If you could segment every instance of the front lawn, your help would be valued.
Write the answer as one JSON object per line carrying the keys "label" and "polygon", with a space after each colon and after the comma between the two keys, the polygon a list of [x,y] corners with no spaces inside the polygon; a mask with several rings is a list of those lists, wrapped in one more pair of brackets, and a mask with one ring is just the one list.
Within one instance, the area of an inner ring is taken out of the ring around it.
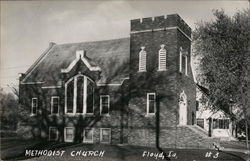
{"label": "front lawn", "polygon": [[[68,143],[52,142],[36,142],[31,140],[27,141],[19,140],[11,140],[9,141],[2,141],[1,150],[1,158],[4,159],[17,160],[15,159],[27,160],[31,160],[44,161],[48,160],[67,161],[77,160],[100,161],[133,161],[156,160],[179,160],[183,161],[204,160],[213,160],[234,161],[247,160],[247,155],[242,153],[236,152],[219,152],[215,150],[205,149],[173,149],[171,148],[161,149],[126,145],[126,146],[111,145],[97,144]],[[49,149],[51,150],[49,154]]]}

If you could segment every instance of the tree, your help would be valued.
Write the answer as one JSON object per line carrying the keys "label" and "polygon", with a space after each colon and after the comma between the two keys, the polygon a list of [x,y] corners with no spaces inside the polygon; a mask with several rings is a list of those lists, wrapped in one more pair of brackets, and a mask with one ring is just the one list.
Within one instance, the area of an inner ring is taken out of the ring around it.
{"label": "tree", "polygon": [[18,114],[17,109],[18,111],[18,101],[16,97],[11,93],[5,93],[0,87],[0,106],[1,124],[1,128],[3,129],[12,130],[10,129],[15,129],[17,124],[17,118]]}
{"label": "tree", "polygon": [[[245,119],[246,126],[246,134],[247,136],[250,119],[250,78],[250,9],[239,11],[232,17],[225,14],[224,10],[215,10],[214,12],[215,20],[208,22],[199,22],[193,34],[193,44],[194,48],[193,55],[200,58],[199,67],[199,82],[208,87],[210,94],[210,103],[213,108],[218,108],[233,117],[236,117],[229,108],[232,106],[237,107]],[[246,142],[248,147],[248,138]]]}

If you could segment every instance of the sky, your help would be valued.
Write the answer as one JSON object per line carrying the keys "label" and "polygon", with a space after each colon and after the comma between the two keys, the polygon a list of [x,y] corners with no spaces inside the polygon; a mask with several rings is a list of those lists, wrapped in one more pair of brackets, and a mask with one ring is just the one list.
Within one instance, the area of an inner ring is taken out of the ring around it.
{"label": "sky", "polygon": [[92,1],[4,1],[0,1],[0,23],[1,34],[0,49],[0,86],[7,92],[11,91],[9,86],[18,87],[18,81],[19,73],[24,73],[48,47],[50,42],[54,42],[59,44],[111,39],[125,37],[129,37],[130,24],[130,20],[133,19],[158,16],[178,13],[191,28],[195,30],[195,24],[200,21],[209,21],[213,20],[212,10],[217,9],[223,9],[227,14],[232,16],[235,12],[249,7],[249,0],[221,1],[217,0],[209,1],[204,1],[200,0],[192,1],[188,0],[184,1],[155,1],[143,0],[137,1],[129,0],[131,1],[106,0],[100,1],[94,0]]}

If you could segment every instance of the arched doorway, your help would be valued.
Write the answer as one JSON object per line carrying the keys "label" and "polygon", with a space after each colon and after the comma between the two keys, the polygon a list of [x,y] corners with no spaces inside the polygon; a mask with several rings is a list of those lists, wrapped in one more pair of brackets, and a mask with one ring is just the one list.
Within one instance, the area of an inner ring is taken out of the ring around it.
{"label": "arched doorway", "polygon": [[187,125],[187,97],[184,91],[180,94],[179,105],[179,125]]}

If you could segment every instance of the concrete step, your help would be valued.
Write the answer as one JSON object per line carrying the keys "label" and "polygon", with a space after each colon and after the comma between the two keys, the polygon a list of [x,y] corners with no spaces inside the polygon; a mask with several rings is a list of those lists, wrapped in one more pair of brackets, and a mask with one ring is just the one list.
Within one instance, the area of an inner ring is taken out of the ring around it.
{"label": "concrete step", "polygon": [[201,129],[195,126],[191,125],[181,125],[183,126],[178,126],[179,130],[183,135],[178,139],[180,140],[178,143],[179,146],[185,145],[190,146],[188,145],[193,145],[198,147],[201,148],[211,148],[211,149],[215,147],[214,145],[220,146],[219,145],[219,139],[211,137],[207,137],[209,136]]}
{"label": "concrete step", "polygon": [[204,138],[208,138],[208,134],[203,130],[201,129],[196,125],[188,125],[186,126],[195,132],[200,135]]}

